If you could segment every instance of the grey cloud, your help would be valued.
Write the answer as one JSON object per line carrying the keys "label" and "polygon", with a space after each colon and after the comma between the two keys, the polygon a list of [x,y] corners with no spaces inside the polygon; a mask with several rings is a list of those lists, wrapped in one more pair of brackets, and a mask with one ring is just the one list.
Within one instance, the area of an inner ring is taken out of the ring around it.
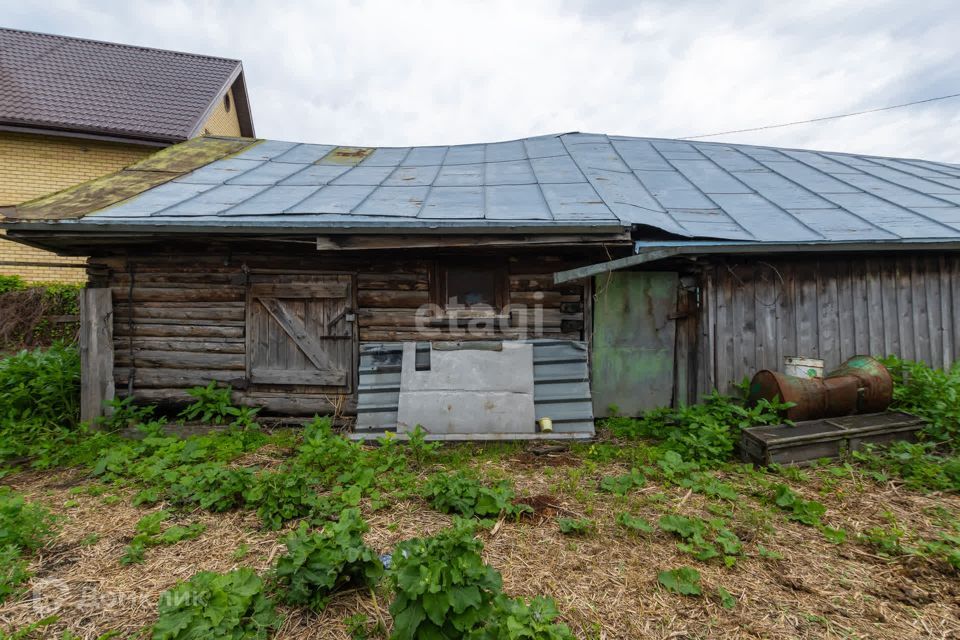
{"label": "grey cloud", "polygon": [[[692,2],[598,0],[450,2],[312,2],[305,0],[233,2],[55,1],[39,4],[0,0],[7,26],[241,58],[245,64],[258,135],[314,142],[405,145],[487,141],[572,130],[669,137],[735,129],[864,109],[960,91],[960,65],[956,65],[956,33],[960,33],[960,17],[952,2],[880,2],[828,0],[796,3],[741,1]],[[921,157],[960,162],[960,146],[947,142],[960,138],[960,99],[839,121],[716,138],[736,142]]]}

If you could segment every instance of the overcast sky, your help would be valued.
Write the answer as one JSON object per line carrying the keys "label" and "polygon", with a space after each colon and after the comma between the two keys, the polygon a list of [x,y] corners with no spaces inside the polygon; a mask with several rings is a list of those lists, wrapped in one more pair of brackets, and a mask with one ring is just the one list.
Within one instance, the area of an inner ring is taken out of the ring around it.
{"label": "overcast sky", "polygon": [[[671,138],[798,120],[901,103],[960,91],[960,9],[954,0],[755,2],[728,0],[638,2],[603,0],[420,2],[414,0],[321,2],[271,0],[183,2],[0,0],[3,26],[242,59],[258,137],[357,145],[417,145],[496,141],[539,134],[574,131]],[[711,140],[960,161],[960,98],[837,121],[717,137]]]}

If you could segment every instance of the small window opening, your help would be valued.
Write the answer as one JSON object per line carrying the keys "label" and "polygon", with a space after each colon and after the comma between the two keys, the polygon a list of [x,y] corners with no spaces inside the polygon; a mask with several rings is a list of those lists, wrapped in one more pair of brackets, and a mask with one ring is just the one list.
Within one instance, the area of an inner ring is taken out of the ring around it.
{"label": "small window opening", "polygon": [[230,94],[228,93],[224,95],[223,103],[225,111],[229,113],[231,109],[231,101]]}
{"label": "small window opening", "polygon": [[495,309],[498,305],[498,274],[496,270],[471,267],[449,267],[446,271],[446,308],[476,308],[481,306]]}
{"label": "small window opening", "polygon": [[448,318],[467,319],[490,318],[500,318],[506,305],[507,277],[505,268],[500,264],[487,265],[472,263],[468,264],[455,262],[442,263],[438,265],[434,298],[441,316]]}

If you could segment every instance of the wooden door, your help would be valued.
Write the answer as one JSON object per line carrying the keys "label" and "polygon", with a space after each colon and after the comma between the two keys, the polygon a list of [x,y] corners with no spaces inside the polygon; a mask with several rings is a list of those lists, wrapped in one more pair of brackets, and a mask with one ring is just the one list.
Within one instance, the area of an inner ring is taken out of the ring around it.
{"label": "wooden door", "polygon": [[332,387],[342,393],[352,392],[355,368],[353,293],[352,278],[348,275],[252,275],[250,279],[247,303],[247,353],[248,379],[252,384],[314,386]]}
{"label": "wooden door", "polygon": [[670,272],[635,272],[621,271],[597,276],[594,286],[592,360],[592,392],[595,416],[602,417],[610,415],[610,407],[615,405],[620,415],[635,416],[654,408],[671,405],[673,397],[675,362],[675,313],[677,308],[678,274]]}

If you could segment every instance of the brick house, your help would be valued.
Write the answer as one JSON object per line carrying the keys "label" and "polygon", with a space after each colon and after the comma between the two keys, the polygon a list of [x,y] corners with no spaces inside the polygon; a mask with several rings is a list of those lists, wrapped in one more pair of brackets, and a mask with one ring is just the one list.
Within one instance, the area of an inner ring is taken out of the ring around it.
{"label": "brick house", "polygon": [[[0,163],[0,208],[13,206],[116,171],[162,148],[200,135],[254,136],[254,132],[241,61],[237,60],[0,28]],[[63,257],[0,238],[0,275],[19,275],[30,281],[84,282],[86,278],[83,268],[70,268],[70,264],[83,265],[86,258]]]}

